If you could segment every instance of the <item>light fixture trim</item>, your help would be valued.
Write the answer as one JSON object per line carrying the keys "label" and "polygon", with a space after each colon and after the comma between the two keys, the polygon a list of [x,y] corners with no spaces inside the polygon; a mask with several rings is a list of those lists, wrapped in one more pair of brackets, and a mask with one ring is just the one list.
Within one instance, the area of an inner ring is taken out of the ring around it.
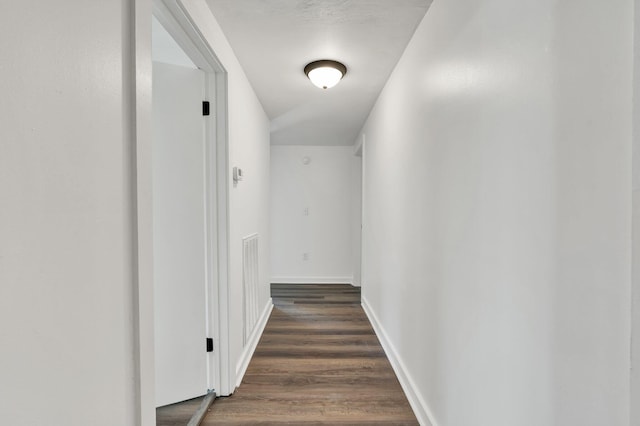
{"label": "light fixture trim", "polygon": [[[333,60],[324,59],[311,62],[304,67],[304,72],[314,85],[320,88],[326,89],[334,86],[347,74],[347,69],[345,65],[337,61]],[[327,68],[338,71],[340,73],[340,77],[336,80],[328,81],[318,81],[315,75],[312,75],[312,72],[322,68]]]}

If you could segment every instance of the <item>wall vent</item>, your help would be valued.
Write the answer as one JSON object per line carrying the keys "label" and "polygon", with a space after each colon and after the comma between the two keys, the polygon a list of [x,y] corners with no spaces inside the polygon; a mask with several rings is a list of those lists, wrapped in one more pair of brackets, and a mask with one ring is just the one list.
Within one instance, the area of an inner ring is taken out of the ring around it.
{"label": "wall vent", "polygon": [[243,341],[245,346],[254,329],[258,320],[259,314],[259,278],[258,243],[258,234],[253,234],[243,238],[243,296],[244,326]]}

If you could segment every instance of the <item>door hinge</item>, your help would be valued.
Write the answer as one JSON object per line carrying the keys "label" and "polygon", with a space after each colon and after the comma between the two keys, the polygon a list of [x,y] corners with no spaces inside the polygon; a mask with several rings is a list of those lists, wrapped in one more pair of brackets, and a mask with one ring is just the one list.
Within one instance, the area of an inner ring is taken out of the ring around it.
{"label": "door hinge", "polygon": [[206,338],[206,351],[209,352],[213,352],[214,349],[213,340],[212,338]]}
{"label": "door hinge", "polygon": [[209,116],[210,114],[210,102],[208,101],[203,101],[202,104],[202,110],[203,116]]}

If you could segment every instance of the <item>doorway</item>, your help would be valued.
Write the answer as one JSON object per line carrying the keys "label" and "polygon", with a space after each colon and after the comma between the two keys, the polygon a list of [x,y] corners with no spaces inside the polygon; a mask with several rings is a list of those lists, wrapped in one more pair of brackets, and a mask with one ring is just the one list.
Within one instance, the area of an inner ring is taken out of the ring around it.
{"label": "doorway", "polygon": [[[177,0],[156,0],[153,4],[153,225],[154,277],[156,406],[172,404],[214,391],[218,395],[225,395],[229,373],[228,359],[227,282],[227,208],[228,202],[226,112],[227,108],[226,73]],[[206,115],[204,101],[208,102]]]}
{"label": "doorway", "polygon": [[205,125],[207,117],[202,115],[201,105],[205,95],[205,74],[193,64],[155,18],[153,24],[153,203],[155,348],[156,406],[162,406],[190,399],[207,393],[209,383],[213,382],[207,371],[209,353],[205,352],[207,332],[207,300],[208,284],[206,280],[206,233],[205,186],[206,165],[203,161],[206,143]]}

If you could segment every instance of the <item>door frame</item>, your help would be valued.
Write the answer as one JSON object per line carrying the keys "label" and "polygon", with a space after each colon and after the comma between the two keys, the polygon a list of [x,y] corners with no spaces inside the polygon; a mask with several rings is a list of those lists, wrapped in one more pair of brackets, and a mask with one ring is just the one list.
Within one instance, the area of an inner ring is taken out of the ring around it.
{"label": "door frame", "polygon": [[227,395],[231,393],[231,374],[229,350],[229,337],[228,264],[229,240],[228,143],[227,115],[228,107],[227,84],[227,72],[194,23],[180,0],[153,0],[153,14],[190,58],[198,68],[205,72],[206,100],[211,101],[212,119],[206,121],[205,132],[205,180],[206,249],[207,311],[207,333],[214,341],[214,353],[208,358],[207,379],[209,390],[215,390],[217,395]]}
{"label": "door frame", "polygon": [[364,252],[365,242],[364,238],[365,218],[365,213],[364,209],[365,203],[365,154],[366,136],[363,132],[356,141],[354,149],[354,155],[360,158],[361,165],[360,188],[360,240],[356,243],[360,245],[360,263],[356,266],[360,268],[360,281],[359,285],[362,289],[365,280],[364,275],[365,266],[364,261]]}

